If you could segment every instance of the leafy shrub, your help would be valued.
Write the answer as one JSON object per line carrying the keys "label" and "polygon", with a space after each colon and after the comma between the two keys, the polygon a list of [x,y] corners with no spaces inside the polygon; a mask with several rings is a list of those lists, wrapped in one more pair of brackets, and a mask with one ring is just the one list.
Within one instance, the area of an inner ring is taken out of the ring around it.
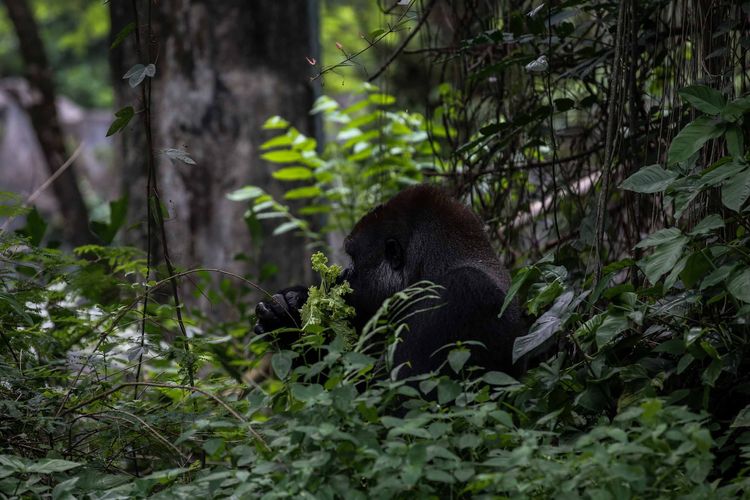
{"label": "leafy shrub", "polygon": [[[419,114],[387,109],[396,101],[394,97],[381,92],[374,86],[368,84],[363,87],[359,100],[344,108],[330,97],[322,96],[317,100],[311,113],[320,115],[335,139],[327,142],[324,151],[319,153],[316,141],[302,134],[281,117],[272,117],[266,121],[264,128],[278,133],[263,144],[262,158],[277,166],[271,176],[290,185],[284,194],[284,200],[297,202],[298,209],[294,210],[278,201],[256,186],[247,186],[227,195],[231,200],[251,202],[246,217],[251,227],[255,227],[257,220],[278,218],[284,221],[275,228],[274,235],[296,230],[320,245],[323,235],[335,230],[345,235],[366,211],[376,204],[391,197],[408,185],[421,182],[423,170],[439,168],[439,160],[435,153],[436,143],[428,140],[426,119]],[[325,225],[317,232],[305,217],[312,217],[325,213]]]}

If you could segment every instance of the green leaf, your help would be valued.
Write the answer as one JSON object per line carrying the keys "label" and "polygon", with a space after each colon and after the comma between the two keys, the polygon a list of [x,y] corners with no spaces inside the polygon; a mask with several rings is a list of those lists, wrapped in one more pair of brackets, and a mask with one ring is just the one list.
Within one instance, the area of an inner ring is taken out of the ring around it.
{"label": "green leaf", "polygon": [[382,93],[374,93],[367,96],[370,102],[377,105],[384,106],[390,105],[396,102],[395,97],[391,95]]}
{"label": "green leaf", "polygon": [[740,212],[742,207],[750,196],[750,168],[746,168],[724,182],[721,192],[722,202],[726,207],[736,212]]}
{"label": "green leaf", "polygon": [[711,214],[700,221],[688,234],[692,236],[697,236],[707,234],[716,229],[723,228],[724,226],[724,221],[719,215],[715,214]]}
{"label": "green leaf", "polygon": [[273,163],[289,163],[298,162],[302,160],[300,152],[292,150],[279,150],[267,152],[261,155],[261,158]]}
{"label": "green leaf", "polygon": [[274,371],[277,377],[282,380],[286,378],[291,368],[292,364],[292,357],[294,353],[290,351],[281,351],[274,354],[271,360],[271,364]]}
{"label": "green leaf", "polygon": [[34,206],[31,211],[27,214],[25,230],[30,239],[30,243],[34,246],[38,246],[41,242],[48,226]]}
{"label": "green leaf", "polygon": [[383,29],[376,29],[369,34],[371,40],[372,40],[385,33],[385,30]]}
{"label": "green leaf", "polygon": [[265,121],[262,128],[267,130],[270,129],[285,129],[290,126],[289,122],[285,120],[279,116],[272,116]]}
{"label": "green leaf", "polygon": [[[675,266],[682,255],[685,246],[688,241],[687,237],[678,234],[678,235],[659,244],[655,248],[652,254],[641,260],[638,264],[650,282],[655,284],[661,276],[671,271]],[[643,241],[636,246],[642,246]]]}
{"label": "green leaf", "polygon": [[726,179],[735,175],[747,167],[739,162],[727,161],[707,170],[702,174],[700,186],[715,186],[720,184]]}
{"label": "green leaf", "polygon": [[734,428],[739,427],[750,427],[750,405],[744,408],[738,413],[730,427]]}
{"label": "green leaf", "polygon": [[595,334],[595,338],[597,346],[600,349],[615,338],[619,334],[626,330],[629,325],[627,317],[620,315],[610,315],[612,314],[606,316],[601,324],[596,330]]}
{"label": "green leaf", "polygon": [[322,194],[320,187],[316,186],[308,186],[306,187],[302,187],[290,190],[285,193],[284,198],[290,200],[312,198],[319,196]]}
{"label": "green leaf", "polygon": [[673,165],[687,160],[703,146],[708,141],[720,136],[724,130],[724,126],[718,123],[715,119],[706,116],[702,116],[697,118],[682,129],[673,140],[668,151],[668,165]]}
{"label": "green leaf", "polygon": [[301,167],[288,167],[280,169],[272,173],[272,177],[279,180],[286,181],[292,181],[307,180],[312,178],[313,174],[311,170],[305,167]]}
{"label": "green leaf", "polygon": [[438,402],[442,405],[454,400],[461,392],[461,386],[455,381],[451,379],[441,379],[438,385]]}
{"label": "green leaf", "polygon": [[570,310],[574,309],[580,301],[579,300],[573,301],[574,295],[573,291],[567,291],[558,297],[552,307],[541,316],[537,320],[530,328],[527,335],[515,338],[513,346],[512,357],[513,363],[543,344],[555,334],[560,328],[570,313]]}
{"label": "green leaf", "polygon": [[677,228],[666,228],[651,234],[637,244],[636,243],[636,248],[646,248],[659,245],[670,242],[682,235],[681,231]]}
{"label": "green leaf", "polygon": [[739,98],[728,103],[721,112],[721,117],[726,120],[731,122],[735,122],[741,118],[746,113],[750,110],[750,96]]}
{"label": "green leaf", "polygon": [[742,129],[737,124],[731,126],[727,129],[726,136],[727,150],[732,157],[736,159],[740,159],[744,157],[745,153],[744,144],[744,138]]}
{"label": "green leaf", "polygon": [[79,467],[83,464],[60,459],[42,459],[28,466],[26,470],[30,473],[49,474],[57,472],[62,472]]}
{"label": "green leaf", "polygon": [[225,443],[223,439],[219,438],[211,438],[204,442],[202,447],[205,452],[210,456],[214,455],[222,449],[224,448]]}
{"label": "green leaf", "polygon": [[110,214],[109,221],[105,222],[97,221],[92,221],[90,225],[93,232],[106,244],[110,244],[125,221],[128,207],[128,201],[127,197],[122,197],[109,203]]}
{"label": "green leaf", "polygon": [[108,137],[116,133],[126,127],[135,114],[134,110],[132,106],[128,106],[118,110],[115,114],[115,119],[107,131],[106,136]]}
{"label": "green leaf", "polygon": [[259,197],[264,194],[263,190],[258,187],[254,186],[246,186],[225,195],[230,201],[242,201],[251,200]]}
{"label": "green leaf", "polygon": [[737,299],[746,303],[750,303],[750,268],[746,268],[745,270],[734,275],[727,284],[728,291]]}
{"label": "green leaf", "polygon": [[289,221],[282,224],[275,228],[272,234],[273,236],[277,236],[297,229],[301,229],[301,222],[297,220],[292,220],[294,221]]}
{"label": "green leaf", "polygon": [[319,384],[312,384],[308,385],[298,384],[293,384],[291,387],[292,393],[295,398],[304,401],[309,401],[321,395],[324,391],[323,387]]}
{"label": "green leaf", "polygon": [[519,270],[512,279],[511,284],[508,290],[500,312],[497,318],[501,318],[503,314],[527,279],[532,276],[532,272],[536,269],[532,267],[526,267]]}
{"label": "green leaf", "polygon": [[115,48],[119,45],[134,31],[135,27],[135,22],[130,22],[121,29],[115,37],[110,47],[110,50]]}
{"label": "green leaf", "polygon": [[469,350],[465,349],[454,349],[449,352],[448,357],[448,363],[455,373],[459,373],[465,364],[469,359],[471,354]]}
{"label": "green leaf", "polygon": [[487,383],[491,385],[506,386],[513,385],[517,385],[519,382],[512,377],[502,372],[491,371],[486,373],[482,376],[482,380]]}
{"label": "green leaf", "polygon": [[702,281],[700,287],[700,291],[705,289],[723,282],[729,277],[733,270],[735,266],[734,264],[730,265],[724,265],[713,271],[706,276]]}
{"label": "green leaf", "polygon": [[654,193],[664,191],[678,175],[676,172],[669,171],[664,169],[658,165],[651,165],[642,168],[623,182],[620,187],[624,189],[640,193]]}
{"label": "green leaf", "polygon": [[709,115],[718,115],[726,104],[726,99],[721,93],[714,89],[701,85],[691,85],[678,91],[679,95],[697,109]]}
{"label": "green leaf", "polygon": [[265,150],[270,149],[276,147],[288,146],[292,145],[293,139],[289,134],[282,134],[265,141],[260,147],[261,150]]}
{"label": "green leaf", "polygon": [[310,114],[315,114],[323,112],[329,112],[338,109],[339,107],[338,103],[333,99],[327,96],[323,95],[316,99]]}

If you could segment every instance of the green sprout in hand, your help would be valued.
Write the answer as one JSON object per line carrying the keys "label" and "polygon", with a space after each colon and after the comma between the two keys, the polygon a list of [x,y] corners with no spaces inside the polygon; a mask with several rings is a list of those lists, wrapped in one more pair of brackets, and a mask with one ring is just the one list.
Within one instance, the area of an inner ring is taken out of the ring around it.
{"label": "green sprout in hand", "polygon": [[328,257],[317,251],[311,258],[313,270],[321,276],[321,285],[310,287],[308,299],[301,310],[301,315],[303,323],[302,330],[307,333],[316,334],[328,329],[332,330],[336,336],[343,336],[346,346],[351,346],[356,340],[356,333],[348,320],[354,316],[355,312],[354,308],[346,304],[344,296],[352,292],[349,282],[335,283],[343,271],[340,265],[328,265]]}

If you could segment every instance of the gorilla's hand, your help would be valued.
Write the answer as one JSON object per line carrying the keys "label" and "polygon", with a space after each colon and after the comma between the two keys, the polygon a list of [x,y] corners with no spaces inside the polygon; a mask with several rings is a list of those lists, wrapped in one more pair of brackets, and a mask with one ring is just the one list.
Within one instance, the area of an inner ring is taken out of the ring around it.
{"label": "gorilla's hand", "polygon": [[278,292],[271,297],[258,303],[256,310],[257,323],[253,331],[257,334],[267,333],[280,328],[290,327],[299,327],[301,323],[300,310],[308,298],[308,289],[303,286],[294,286],[282,290]]}

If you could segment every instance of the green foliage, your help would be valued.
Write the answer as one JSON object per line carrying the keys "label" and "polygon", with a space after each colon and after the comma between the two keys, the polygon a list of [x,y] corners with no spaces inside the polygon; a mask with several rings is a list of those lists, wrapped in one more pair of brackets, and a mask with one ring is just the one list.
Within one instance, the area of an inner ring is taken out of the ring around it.
{"label": "green foliage", "polygon": [[327,266],[328,259],[321,253],[317,252],[312,257],[312,267],[321,277],[320,285],[310,287],[308,299],[301,310],[302,330],[309,333],[319,333],[329,328],[335,335],[343,337],[346,343],[351,346],[356,340],[356,331],[348,324],[348,320],[353,317],[355,313],[354,309],[345,303],[345,296],[351,293],[352,289],[346,281],[336,285],[337,278],[342,274],[342,268],[337,265]]}
{"label": "green foliage", "polygon": [[[255,186],[248,186],[227,195],[231,200],[252,202],[246,217],[252,227],[256,220],[275,218],[285,221],[275,229],[274,235],[294,230],[322,245],[321,233],[336,231],[346,234],[361,216],[374,205],[389,198],[404,187],[422,180],[422,171],[427,168],[433,169],[439,161],[435,155],[437,145],[428,141],[426,120],[420,114],[388,110],[394,101],[394,97],[381,93],[375,86],[365,85],[356,101],[344,109],[332,98],[324,96],[316,101],[312,113],[321,115],[335,137],[320,154],[315,140],[302,134],[282,118],[273,117],[266,121],[264,128],[278,133],[262,145],[262,158],[276,166],[272,177],[291,184],[284,194],[284,199],[293,202],[294,210],[276,201]],[[315,217],[321,214],[326,215],[326,222],[319,232],[311,229],[311,224],[303,217]]]}
{"label": "green foliage", "polygon": [[[111,107],[113,94],[109,79],[109,68],[107,54],[108,39],[110,30],[110,20],[107,4],[100,2],[91,2],[87,0],[67,0],[63,2],[49,2],[45,0],[30,0],[31,4],[50,63],[53,70],[58,92],[83,106],[90,107]],[[23,67],[14,31],[3,7],[0,11],[0,67],[4,76],[23,74]]]}

